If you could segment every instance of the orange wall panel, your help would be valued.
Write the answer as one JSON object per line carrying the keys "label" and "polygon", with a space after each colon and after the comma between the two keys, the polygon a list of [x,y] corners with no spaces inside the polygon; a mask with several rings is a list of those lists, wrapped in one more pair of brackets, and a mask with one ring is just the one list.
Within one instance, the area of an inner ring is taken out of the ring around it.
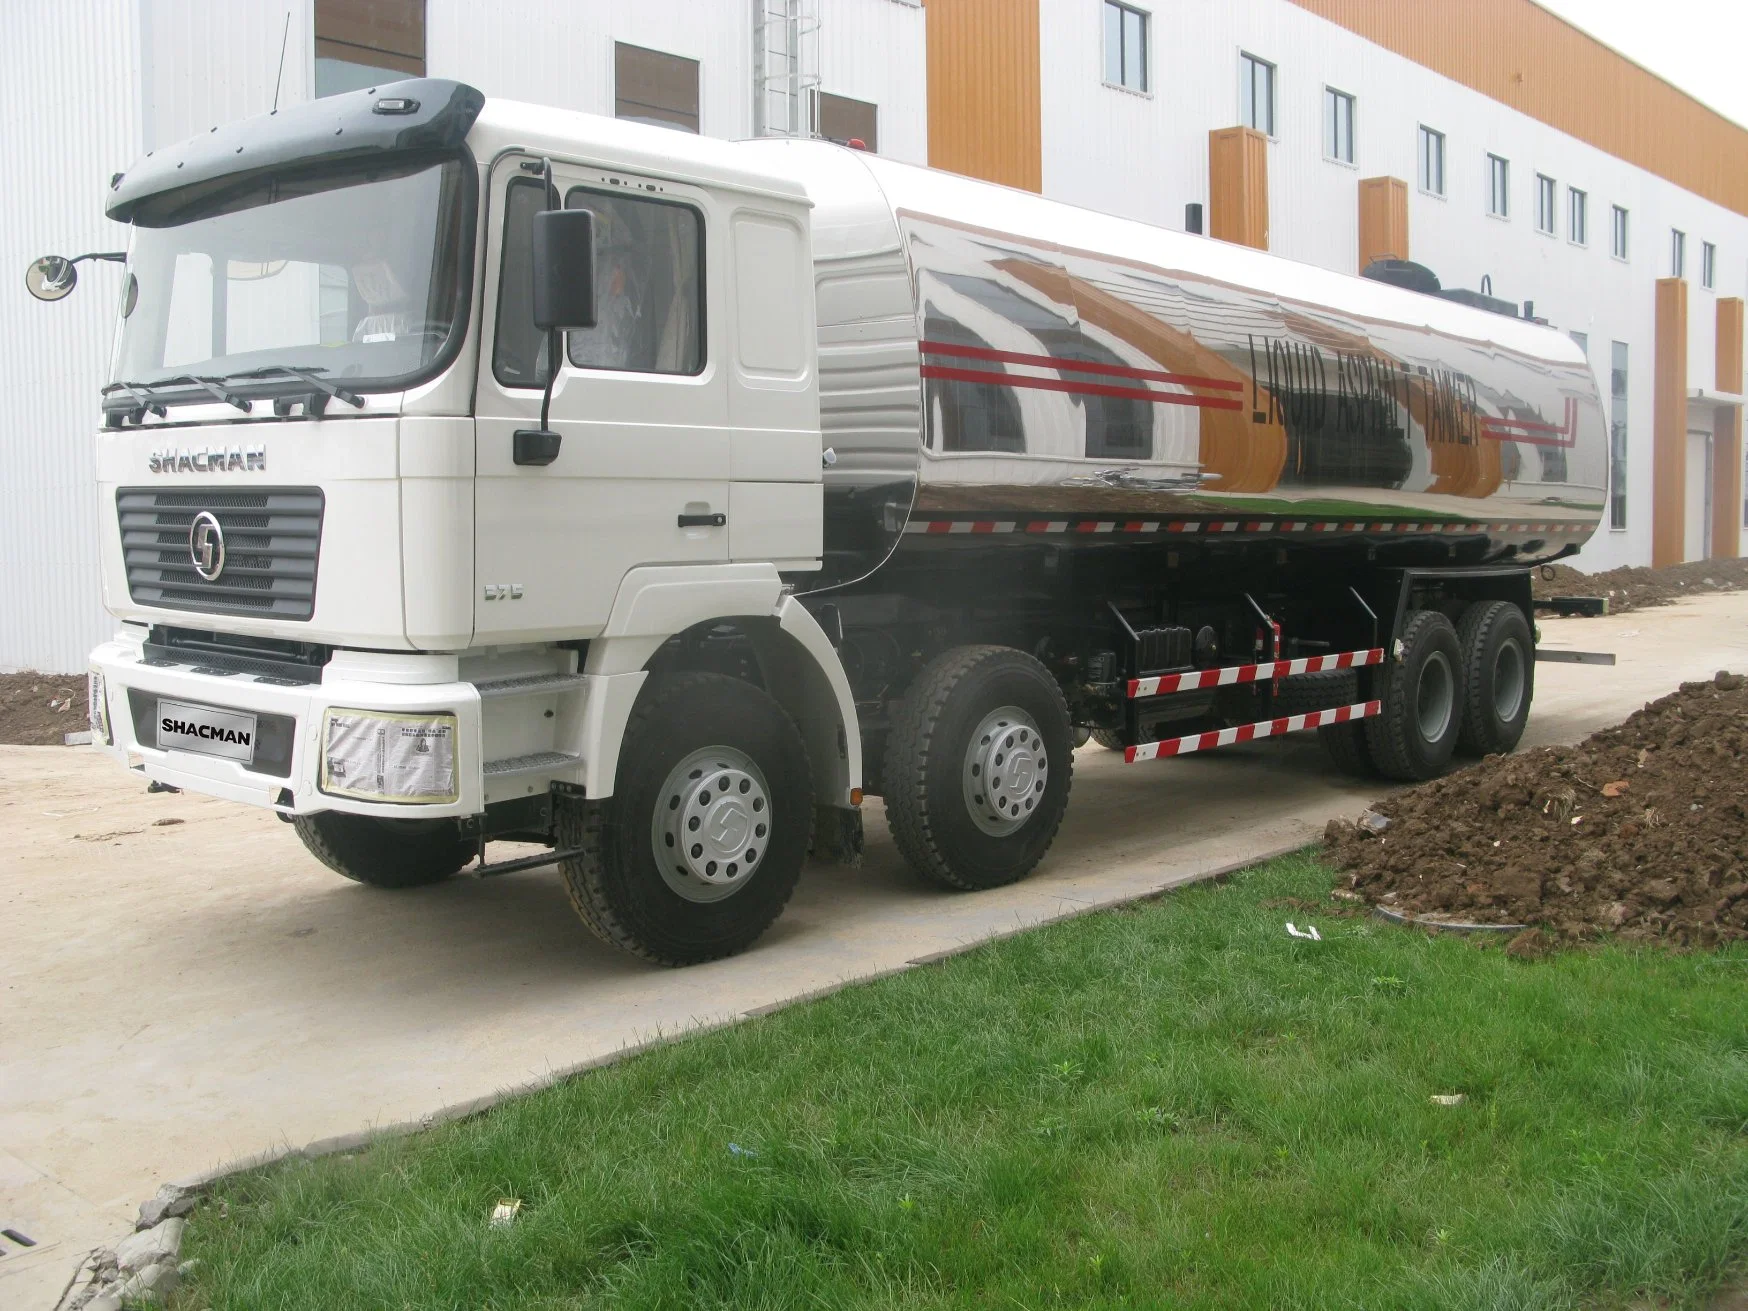
{"label": "orange wall panel", "polygon": [[1748,214],[1748,131],[1529,0],[1292,0],[1296,4],[1387,49],[1587,143],[1739,213]]}
{"label": "orange wall panel", "polygon": [[927,0],[926,19],[929,162],[930,166],[1036,192],[1041,190],[1040,43],[1039,0]]}
{"label": "orange wall panel", "polygon": [[1242,127],[1232,127],[1209,132],[1209,161],[1210,193],[1209,234],[1214,238],[1265,250],[1269,247],[1269,225],[1267,137],[1258,130]]}
{"label": "orange wall panel", "polygon": [[1358,185],[1358,271],[1362,272],[1372,261],[1383,258],[1409,259],[1408,204],[1407,186],[1404,180],[1386,176],[1362,179]]}
{"label": "orange wall panel", "polygon": [[1661,567],[1681,562],[1685,555],[1685,510],[1687,434],[1688,285],[1684,279],[1664,278],[1656,283],[1655,320],[1652,566]]}
{"label": "orange wall panel", "polygon": [[[1735,558],[1740,554],[1743,505],[1743,416],[1740,408],[1717,409],[1714,422],[1711,556],[1719,558]],[[1744,374],[1744,301],[1739,298],[1720,298],[1717,307],[1717,343],[1716,386],[1718,391],[1741,394]]]}

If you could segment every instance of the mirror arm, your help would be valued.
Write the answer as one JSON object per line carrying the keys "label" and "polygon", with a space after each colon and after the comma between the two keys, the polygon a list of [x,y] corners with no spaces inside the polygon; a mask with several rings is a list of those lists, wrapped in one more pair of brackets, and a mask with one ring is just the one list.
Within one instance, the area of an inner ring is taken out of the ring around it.
{"label": "mirror arm", "polygon": [[126,252],[91,252],[71,258],[68,262],[75,264],[79,262],[91,260],[125,263],[127,256]]}
{"label": "mirror arm", "polygon": [[549,430],[549,410],[556,377],[561,365],[560,352],[562,348],[562,334],[556,329],[549,329],[548,334],[548,369],[543,391],[540,421],[540,429]]}

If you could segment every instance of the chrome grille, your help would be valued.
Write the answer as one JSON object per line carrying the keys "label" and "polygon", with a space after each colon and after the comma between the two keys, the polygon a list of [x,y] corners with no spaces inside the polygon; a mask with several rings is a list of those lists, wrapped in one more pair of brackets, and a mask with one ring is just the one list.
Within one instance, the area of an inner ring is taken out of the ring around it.
{"label": "chrome grille", "polygon": [[[242,491],[123,489],[117,492],[117,506],[130,596],[135,603],[170,609],[297,620],[312,618],[324,499],[319,488],[285,488]],[[207,581],[195,570],[189,547],[189,532],[194,518],[205,510],[219,521],[226,547],[224,568],[217,580]]]}

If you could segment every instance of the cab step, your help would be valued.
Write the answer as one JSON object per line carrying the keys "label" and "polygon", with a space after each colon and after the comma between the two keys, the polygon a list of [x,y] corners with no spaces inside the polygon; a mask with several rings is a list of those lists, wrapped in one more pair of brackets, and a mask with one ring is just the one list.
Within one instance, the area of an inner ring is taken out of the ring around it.
{"label": "cab step", "polygon": [[548,673],[512,677],[482,681],[474,685],[481,699],[563,693],[579,690],[587,683],[587,676],[575,673]]}
{"label": "cab step", "polygon": [[546,751],[486,762],[483,767],[483,773],[486,778],[500,778],[528,774],[559,772],[581,768],[584,758],[578,754],[553,751]]}

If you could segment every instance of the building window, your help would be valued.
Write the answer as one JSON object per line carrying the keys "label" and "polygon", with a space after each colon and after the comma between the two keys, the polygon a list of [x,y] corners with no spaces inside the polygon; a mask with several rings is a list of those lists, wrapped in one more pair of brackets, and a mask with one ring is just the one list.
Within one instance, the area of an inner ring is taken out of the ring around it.
{"label": "building window", "polygon": [[1148,62],[1148,37],[1149,17],[1146,12],[1112,0],[1104,0],[1105,83],[1144,93],[1150,89]]}
{"label": "building window", "polygon": [[1419,129],[1419,186],[1422,191],[1441,197],[1445,195],[1445,155],[1446,139],[1444,134],[1422,125]]}
{"label": "building window", "polygon": [[1325,157],[1346,164],[1355,163],[1355,149],[1354,142],[1356,101],[1353,95],[1331,88],[1325,88]]}
{"label": "building window", "polygon": [[615,43],[615,116],[621,119],[676,128],[694,133],[700,132],[698,61],[623,43]]}
{"label": "building window", "polygon": [[1509,180],[1510,165],[1508,160],[1496,155],[1488,154],[1489,182],[1489,214],[1508,219],[1510,211]]}
{"label": "building window", "polygon": [[1556,230],[1555,225],[1556,184],[1555,180],[1545,175],[1536,174],[1536,227],[1539,232],[1552,236]]}
{"label": "building window", "polygon": [[1672,229],[1671,236],[1671,277],[1680,278],[1685,277],[1685,256],[1686,234],[1680,230]]}
{"label": "building window", "polygon": [[855,140],[872,152],[878,152],[878,108],[875,104],[829,93],[821,92],[818,96],[818,136],[843,144]]}
{"label": "building window", "polygon": [[353,0],[314,0],[314,70],[315,94],[319,98],[425,75],[425,0],[376,0],[366,5]]}
{"label": "building window", "polygon": [[1243,125],[1260,131],[1271,138],[1276,135],[1275,117],[1276,99],[1276,66],[1248,53],[1240,53],[1240,78],[1241,118]]}
{"label": "building window", "polygon": [[1568,234],[1570,242],[1582,246],[1588,244],[1588,197],[1586,192],[1573,188],[1568,188]]}
{"label": "building window", "polygon": [[1712,242],[1702,242],[1701,282],[1703,288],[1710,290],[1715,288],[1716,248]]}
{"label": "building window", "polygon": [[1627,431],[1628,409],[1628,346],[1617,341],[1612,343],[1611,375],[1610,480],[1609,516],[1611,530],[1625,530],[1627,526]]}
{"label": "building window", "polygon": [[1628,210],[1617,205],[1612,207],[1612,229],[1611,250],[1614,257],[1621,260],[1628,260]]}

